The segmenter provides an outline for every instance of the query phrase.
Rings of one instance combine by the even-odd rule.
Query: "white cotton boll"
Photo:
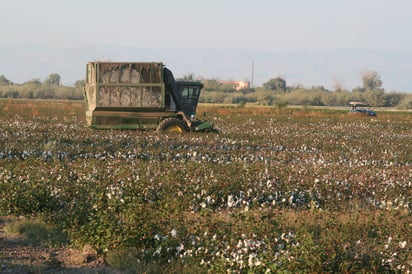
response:
[[[172,237],[176,237],[177,235],[177,230],[176,229],[172,229],[170,232],[170,233]]]
[[[184,245],[181,243],[176,249],[176,250],[179,254],[183,249],[184,251]]]
[[[407,241],[402,241],[404,242],[399,242],[399,247],[403,249],[406,247]]]
[[[233,195],[229,195],[227,199],[227,206],[230,208],[234,206],[234,200]]]
[[[153,254],[153,256],[158,255],[162,254],[161,253],[162,247],[159,247]]]
[[[248,263],[249,267],[253,267],[254,265],[253,261],[254,257],[254,254],[249,254]]]

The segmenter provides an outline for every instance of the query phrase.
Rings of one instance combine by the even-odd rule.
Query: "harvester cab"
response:
[[[200,92],[203,87],[203,84],[198,82],[192,82],[178,81],[176,82],[177,86],[177,94],[178,92],[181,99],[181,102],[180,102],[182,109],[183,112],[190,117],[194,115],[195,115],[200,95]]]
[[[193,82],[177,81],[177,92],[180,94],[182,111],[186,114],[186,117],[189,117],[190,123],[190,128],[194,131],[207,131],[218,132],[218,130],[214,128],[212,123],[208,121],[203,121],[199,120],[196,116],[196,111],[200,95],[200,92],[203,87],[203,84],[199,82]]]
[[[172,73],[168,68],[164,68],[163,74],[166,87],[166,94],[171,94],[170,99],[166,101],[166,105],[173,109],[174,107],[177,112],[181,114],[181,118],[185,121],[188,127],[192,131],[212,131],[217,132],[217,130],[213,128],[213,124],[208,121],[203,121],[199,120],[196,116],[196,111],[200,96],[201,89],[203,88],[203,84],[199,82],[193,81],[175,81],[174,77]]]

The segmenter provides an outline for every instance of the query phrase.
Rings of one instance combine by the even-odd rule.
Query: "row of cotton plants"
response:
[[[126,130],[91,130],[84,125],[83,110],[74,103],[70,112],[62,113],[55,109],[31,106],[37,110],[36,116],[14,110],[9,103],[7,115],[0,119],[0,192],[0,211],[4,214],[39,216],[63,228],[70,238],[73,245],[91,245],[104,255],[122,249],[133,250],[133,261],[166,265],[195,263],[202,270],[216,272],[238,272],[275,273],[281,271],[304,272],[411,271],[410,247],[412,200],[412,148],[410,144],[412,117],[406,114],[386,114],[374,119],[350,116],[339,112],[323,112],[307,110],[253,110],[253,115],[242,109],[213,109],[211,118],[221,130],[220,134],[161,135],[154,132]]]

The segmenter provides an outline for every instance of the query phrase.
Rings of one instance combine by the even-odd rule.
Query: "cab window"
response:
[[[186,99],[197,99],[199,94],[199,88],[195,87],[183,87],[182,92],[182,97]]]

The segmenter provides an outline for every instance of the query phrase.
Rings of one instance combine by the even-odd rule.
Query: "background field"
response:
[[[313,109],[222,107],[200,106],[199,114],[207,113],[207,119],[212,120],[220,130],[221,134],[160,135],[154,132],[109,130],[93,130],[86,127],[82,101],[64,101],[9,100],[0,100],[0,213],[4,216],[21,215],[39,220],[62,232],[70,245],[78,247],[89,245],[110,264],[117,268],[153,272],[228,272],[276,273],[280,271],[303,272],[374,272],[391,270],[403,272],[411,271],[412,153],[411,140],[412,114],[405,112],[378,112],[378,117],[351,116],[344,110]]]

